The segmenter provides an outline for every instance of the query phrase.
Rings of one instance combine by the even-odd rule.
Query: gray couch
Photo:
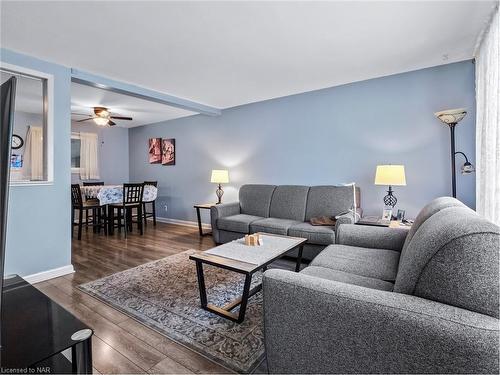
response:
[[[453,198],[438,198],[422,209],[410,231],[342,224],[338,229],[337,244],[327,247],[300,273],[281,270],[266,270],[263,279],[265,340],[268,366],[271,373],[499,373],[499,268],[500,228],[477,214]]]
[[[345,212],[353,207],[353,188],[349,186],[314,186],[280,185],[282,186],[249,184],[241,187],[239,191],[239,202],[216,205],[211,208],[211,222],[214,241],[219,244],[231,241],[250,233],[262,232],[294,236],[309,239],[304,248],[303,255],[305,259],[311,259],[327,246],[335,242],[335,228],[330,226],[313,226],[308,222],[312,217],[327,216],[335,216]],[[350,223],[353,219],[349,216],[344,216],[337,223]],[[359,189],[357,189],[357,205],[359,208]]]

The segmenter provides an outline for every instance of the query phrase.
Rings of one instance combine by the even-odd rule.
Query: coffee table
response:
[[[261,236],[263,244],[259,246],[247,246],[244,242],[244,238],[229,242],[206,251],[191,255],[190,259],[196,261],[196,266],[201,305],[203,309],[235,322],[239,323],[243,322],[245,316],[248,299],[262,289],[262,283],[256,286],[250,290],[252,275],[258,271],[266,269],[268,265],[295,249],[298,248],[298,255],[295,270],[297,273],[300,269],[303,247],[307,239],[287,236],[264,233],[257,233]],[[232,301],[221,307],[208,303],[204,277],[203,264],[207,264],[239,273],[244,274],[245,278],[242,296]],[[238,314],[232,312],[237,306],[241,306]]]

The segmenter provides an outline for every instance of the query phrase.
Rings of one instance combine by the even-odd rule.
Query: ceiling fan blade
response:
[[[109,126],[113,126],[117,124],[116,123],[110,120],[108,120],[108,124]]]
[[[111,116],[109,117],[113,119],[124,120],[133,120],[133,118],[132,117],[118,116]]]
[[[79,113],[71,112],[71,115],[84,116],[88,116],[86,117],[91,116],[87,113]]]
[[[89,118],[84,119],[80,120],[75,121],[77,122],[81,122],[88,121],[94,119],[91,117]]]

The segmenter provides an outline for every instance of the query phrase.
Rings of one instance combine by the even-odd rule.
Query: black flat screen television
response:
[[[0,315],[1,317],[3,287],[6,238],[8,201],[10,172],[11,142],[15,105],[16,78],[12,77],[1,85],[0,92],[0,175]],[[0,349],[1,347],[1,339],[2,335],[0,330]]]

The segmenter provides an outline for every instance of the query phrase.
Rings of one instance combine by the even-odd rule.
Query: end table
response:
[[[199,235],[202,236],[210,235],[213,232],[205,232],[204,234],[202,226],[200,209],[206,209],[210,210],[212,206],[215,206],[215,203],[209,203],[207,204],[195,204],[194,207],[196,209],[198,226],[199,231]]]
[[[407,221],[406,223],[402,223],[396,220],[384,220],[380,217],[372,216],[368,216],[362,218],[355,223],[357,225],[375,226],[380,227],[397,228],[410,229],[413,223],[413,220]]]

